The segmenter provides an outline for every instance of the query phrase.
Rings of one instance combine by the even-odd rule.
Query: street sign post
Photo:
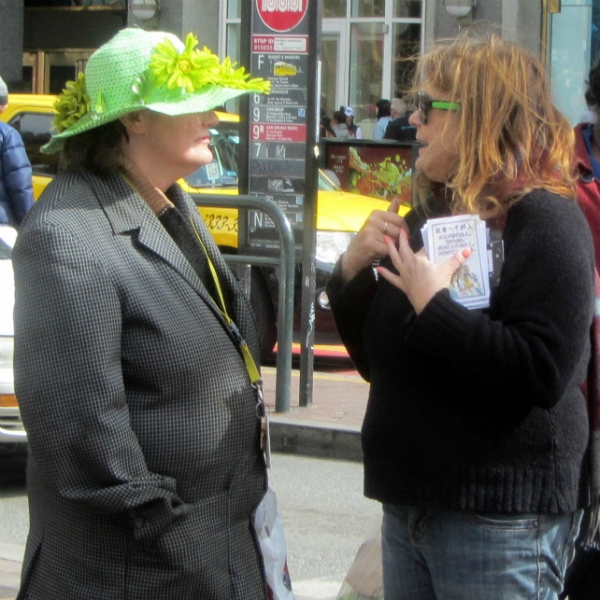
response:
[[[316,206],[318,183],[318,165],[316,152],[318,137],[318,106],[320,35],[319,21],[321,0],[252,0],[242,4],[241,58],[252,74],[270,80],[271,94],[253,94],[244,100],[241,113],[248,118],[243,130],[241,165],[246,167],[247,173],[240,173],[240,188],[242,193],[264,195],[280,206],[290,222],[294,233],[297,262],[302,265],[302,305],[300,406],[312,403],[312,381],[314,342],[315,284]],[[250,209],[240,240],[245,253],[271,255],[279,253],[279,240],[273,223],[265,214]]]

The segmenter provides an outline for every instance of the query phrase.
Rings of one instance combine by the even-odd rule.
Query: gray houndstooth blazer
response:
[[[205,287],[166,230],[144,202],[116,173],[106,177],[69,172],[59,175],[30,212],[20,232],[13,256],[16,291],[15,320],[15,385],[29,439],[28,489],[30,506],[30,527],[19,599],[145,600],[250,599],[266,597],[262,561],[250,519],[266,488],[266,472],[260,447],[255,395],[244,362],[221,315],[213,307]],[[258,362],[259,351],[255,322],[250,308],[190,199],[175,185],[168,194],[177,194],[196,223],[231,301],[233,316]]]

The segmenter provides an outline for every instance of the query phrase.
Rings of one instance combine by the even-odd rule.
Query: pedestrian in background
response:
[[[346,122],[346,116],[344,112],[340,110],[333,112],[331,123],[331,127],[335,134],[335,137],[339,139],[348,139],[350,136]]]
[[[0,120],[0,224],[10,225],[18,229],[34,202],[32,182],[32,171],[30,162],[27,156],[21,136],[17,130]],[[0,76],[0,115],[6,109],[8,102],[8,89],[3,79]]]
[[[362,139],[362,131],[360,127],[354,123],[355,114],[354,110],[350,107],[346,107],[342,106],[339,110],[345,113],[346,119],[346,125],[349,133],[349,137],[355,139]]]
[[[325,109],[321,108],[320,111],[320,126],[319,133],[320,137],[329,138],[335,138],[335,133],[331,125],[331,118],[327,116]]]
[[[405,101],[395,97],[391,102],[391,113],[392,119],[388,124],[385,132],[384,139],[392,139],[398,141],[415,141],[416,128],[410,125],[407,113],[407,106]]]
[[[175,182],[211,161],[210,130],[219,124],[214,108],[246,92],[268,92],[268,83],[245,74],[206,49],[198,50],[196,37],[189,33],[184,43],[170,33],[125,28],[93,54],[78,82],[69,82],[56,104],[58,132],[42,150],[51,153],[61,150],[65,168],[45,190],[23,226],[13,253],[15,277],[15,386],[29,442],[28,483],[30,522],[19,600],[127,598],[131,600],[265,599],[263,564],[253,526],[253,514],[265,492],[267,481],[261,442],[260,350],[255,320],[250,307],[192,201]]]
[[[374,127],[373,134],[373,139],[380,140],[384,138],[386,129],[389,123],[392,119],[391,114],[391,102],[387,99],[381,99],[376,102],[376,114],[377,120]]]
[[[553,105],[548,81],[541,62],[512,43],[497,38],[473,39],[464,36],[446,45],[437,45],[418,61],[415,83],[418,110],[409,117],[421,146],[415,166],[429,196],[402,220],[395,201],[387,212],[374,211],[338,262],[326,289],[339,331],[358,370],[371,385],[362,434],[366,495],[383,504],[382,542],[384,597],[395,600],[513,600],[517,598],[558,599],[590,490],[585,467],[589,433],[586,400],[580,387],[587,375],[594,299],[594,262],[592,237],[584,217],[573,198],[572,175],[573,146],[571,126]],[[499,281],[492,286],[489,308],[471,310],[452,299],[448,290],[452,276],[468,257],[470,248],[460,249],[440,266],[430,262],[424,252],[421,228],[428,218],[476,213],[504,243],[504,260]],[[376,279],[371,264],[376,257],[381,261]]]

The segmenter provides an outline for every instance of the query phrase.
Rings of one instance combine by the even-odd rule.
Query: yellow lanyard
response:
[[[228,324],[237,344],[241,351],[252,386],[256,389],[257,397],[256,414],[260,422],[261,429],[260,436],[260,446],[264,454],[265,462],[267,468],[271,468],[271,459],[269,425],[265,405],[261,377],[248,345],[234,321],[229,316],[226,309],[226,305],[220,284],[218,274],[214,265],[191,217],[190,222],[197,238],[205,254],[214,283],[218,296],[219,305],[215,301],[215,305]]]
[[[218,301],[217,308],[228,324],[232,333],[241,352],[252,384],[258,387],[262,382],[261,377],[248,345],[235,323],[228,314],[226,309],[226,305],[216,269],[198,232],[192,218],[190,218],[190,222],[197,238],[205,254],[217,293],[218,297]],[[262,390],[260,394],[262,398]]]

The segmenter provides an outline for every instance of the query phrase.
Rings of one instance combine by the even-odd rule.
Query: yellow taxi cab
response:
[[[324,289],[326,281],[339,257],[373,210],[386,210],[390,201],[341,191],[325,172],[320,171],[317,205],[317,229],[316,258],[317,270],[316,293],[316,339],[325,343],[340,343]],[[39,149],[50,139],[56,97],[52,95],[10,94],[7,108],[0,118],[20,131],[32,166],[34,193],[36,200],[58,171],[58,156],[42,154]],[[217,112],[221,123],[211,132],[214,160],[178,182],[192,197],[201,194],[238,194],[238,181],[239,115]],[[277,338],[276,314],[278,288],[276,268],[252,266],[251,299],[257,317],[264,357],[270,354]],[[199,211],[222,252],[235,254],[238,244],[238,212],[234,209],[200,206]],[[300,307],[300,277],[296,277],[295,306]],[[410,207],[402,205],[401,214],[407,213]]]

